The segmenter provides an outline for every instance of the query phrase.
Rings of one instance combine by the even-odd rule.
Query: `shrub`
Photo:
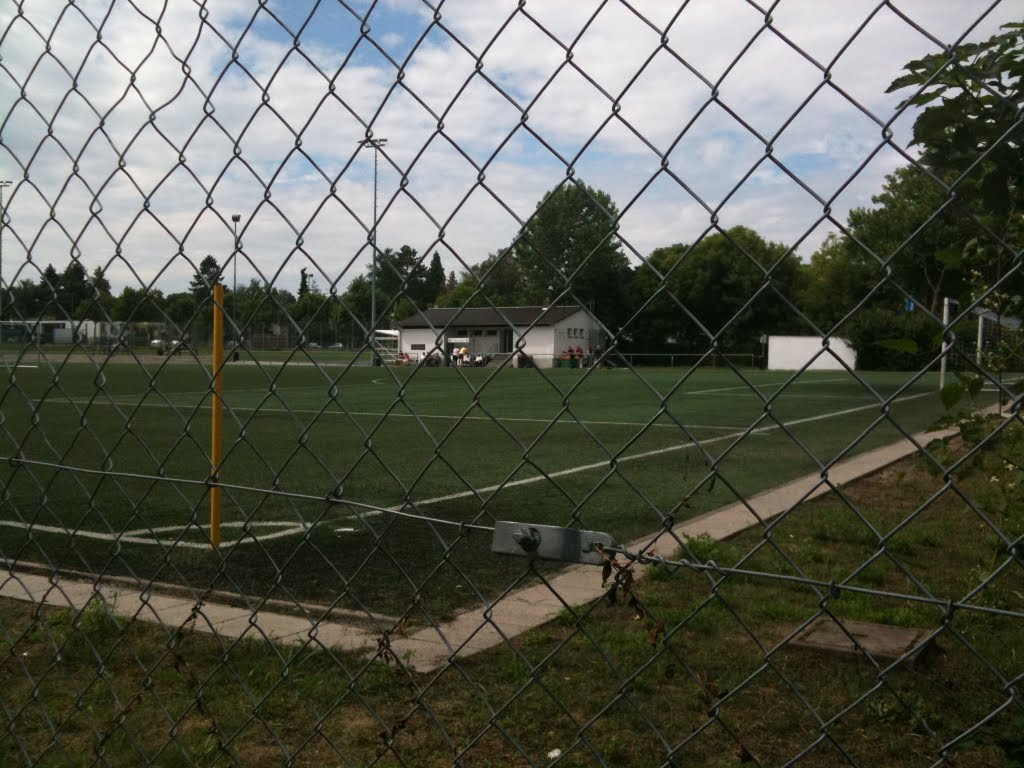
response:
[[[938,355],[941,345],[941,326],[924,312],[908,313],[879,308],[866,308],[861,310],[841,334],[848,339],[857,351],[859,368],[873,370],[913,370],[923,368]]]

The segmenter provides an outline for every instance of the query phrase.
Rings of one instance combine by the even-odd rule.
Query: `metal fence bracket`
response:
[[[509,521],[499,521],[495,523],[491,549],[495,553],[533,557],[541,559],[584,564],[603,565],[606,559],[594,546],[613,547],[617,544],[611,535],[601,532]]]

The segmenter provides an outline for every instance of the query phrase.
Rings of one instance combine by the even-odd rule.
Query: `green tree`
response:
[[[912,87],[916,91],[905,103],[926,107],[915,120],[913,128],[914,143],[923,147],[923,163],[938,172],[951,172],[955,178],[969,171],[991,217],[991,224],[999,230],[1021,209],[1024,202],[1024,155],[1021,151],[1024,127],[1020,120],[1020,105],[1024,99],[1024,23],[1005,24],[1002,32],[983,42],[960,45],[951,52],[933,54],[905,64],[906,73],[889,85],[888,93]]]
[[[42,283],[56,295],[56,293],[59,289],[60,281],[60,276],[52,263],[48,263],[44,269],[41,277]]]
[[[389,248],[382,251],[376,261],[377,274],[378,304],[383,297],[386,303],[401,295],[417,302],[424,298],[424,286],[427,270],[421,262],[415,249],[407,245],[403,245],[396,251]]]
[[[1024,101],[1024,23],[1005,24],[1001,32],[982,42],[961,45],[953,50],[911,61],[905,67],[906,73],[890,84],[889,92],[914,89],[905,103],[923,107],[913,126],[913,141],[923,149],[922,162],[940,178],[957,180],[955,188],[958,199],[971,201],[977,206],[979,223],[995,234],[970,240],[964,250],[965,266],[972,272],[974,296],[986,296],[986,305],[1000,312],[1023,310],[1024,276],[1013,274],[997,293],[989,289],[1004,277],[1024,239],[1024,124],[1020,119],[1020,106]]]
[[[84,298],[77,304],[75,315],[76,319],[101,321],[109,319],[114,303],[114,299],[111,293],[111,286],[101,266],[96,266],[90,275],[87,282],[88,291]]]
[[[538,204],[536,213],[521,232],[513,247],[523,279],[523,298],[529,303],[545,304],[555,301],[567,287],[574,298],[585,305],[592,306],[597,317],[613,328],[621,323],[626,313],[625,287],[631,270],[615,234],[618,211],[609,194],[580,183],[565,184],[546,194]]]
[[[812,256],[809,263],[801,268],[802,277],[795,302],[821,330],[830,330],[868,295],[881,278],[882,272],[878,263],[848,238],[833,233],[828,236],[825,241]]]
[[[959,296],[963,286],[962,253],[969,240],[979,233],[959,201],[943,207],[947,200],[947,191],[917,167],[903,167],[887,177],[882,193],[871,198],[878,207],[871,209],[858,208],[851,211],[848,218],[849,227],[857,239],[890,265],[894,281],[913,295],[916,301],[934,313],[940,312],[943,296]],[[878,277],[882,277],[882,267],[871,257],[872,265]]]
[[[50,319],[55,319],[61,317],[61,310],[59,301],[60,293],[60,275],[51,263],[44,268],[40,281],[41,292],[46,298],[38,316]]]
[[[97,292],[96,294],[84,300],[76,306],[75,318],[81,320],[87,320],[102,321],[110,319],[112,309],[115,301],[112,295],[108,292]]]
[[[435,251],[433,255],[424,280],[423,295],[424,302],[428,306],[434,306],[445,289],[446,275],[441,260],[440,255]]]
[[[843,329],[843,337],[849,340],[857,352],[858,367],[870,370],[918,370],[927,365],[934,358],[938,344],[936,336],[938,329],[933,319],[923,312],[911,312],[879,306],[870,306],[861,309]]]
[[[480,307],[489,306],[488,301],[495,306],[513,306],[530,303],[531,297],[524,289],[522,272],[517,259],[511,251],[488,255],[487,259],[463,273],[462,279],[453,288],[437,299],[438,306],[455,307],[466,306]],[[482,284],[482,292],[478,295],[473,295]]]
[[[368,327],[371,309],[371,282],[368,276],[360,275],[352,279],[341,299],[343,304],[350,314],[350,318]],[[357,335],[362,332],[356,329]],[[378,307],[380,303],[378,298]]]
[[[438,254],[434,254],[429,268],[425,265],[415,249],[404,244],[397,250],[385,249],[379,253],[375,261],[376,277],[376,303],[378,327],[384,327],[413,313],[418,308],[424,308],[434,305],[438,299],[437,284],[443,284],[443,268]],[[349,286],[346,293],[351,292],[352,306],[359,305],[358,316],[367,324],[370,318],[369,301],[371,268],[365,287],[358,277]]]
[[[90,282],[94,290],[100,293],[111,294],[111,285],[109,281],[106,277],[102,267],[96,266],[90,276]]]
[[[977,207],[975,218],[983,234],[968,241],[963,250],[963,266],[969,274],[969,298],[1000,314],[1024,315],[1024,275],[1009,269],[1019,258],[1024,239],[1024,127],[1019,109],[1024,101],[1024,23],[1005,24],[1001,32],[980,43],[963,44],[952,50],[911,61],[905,67],[906,73],[890,84],[889,92],[914,89],[906,103],[923,107],[913,126],[914,143],[922,147],[922,162],[940,178],[953,180],[957,198]],[[1019,341],[998,353],[992,360],[1011,360],[1022,355]],[[1024,378],[1015,385],[1024,390]]]
[[[293,312],[298,300],[291,292],[273,287],[253,278],[248,284],[239,285],[228,305],[229,310],[225,318],[225,333],[230,339],[240,335],[245,337],[269,332],[272,325],[290,326],[287,315]],[[165,301],[167,315],[184,330],[186,324],[193,329],[197,338],[202,338],[212,324],[212,305],[208,302],[204,305],[198,304],[192,291],[169,295]]]
[[[332,296],[328,298],[328,304],[326,312],[326,318],[327,326],[333,340],[338,341],[340,337],[347,337],[350,329],[350,316],[342,304],[341,300],[336,296]]]
[[[289,314],[300,326],[319,318],[326,319],[326,296],[318,291],[307,291],[306,295],[298,297],[296,301],[287,307]]]
[[[193,277],[190,283],[189,288],[196,300],[201,301],[212,299],[212,286],[223,283],[223,277],[221,273],[221,268],[217,260],[211,255],[207,255],[201,261],[197,272]]]
[[[668,350],[703,352],[711,346],[708,334],[718,335],[722,352],[757,350],[761,334],[787,332],[800,326],[778,294],[791,298],[795,294],[799,275],[799,262],[783,245],[769,242],[748,227],[734,227],[726,232],[707,236],[695,245],[680,244],[655,250],[649,258],[650,266],[638,269],[629,288],[633,306],[643,309],[627,330],[630,349],[661,352]],[[769,268],[771,272],[770,287],[765,288]],[[747,307],[748,301],[760,291],[758,297]]]
[[[20,281],[10,289],[10,303],[5,303],[4,314],[6,318],[15,317],[27,320],[41,318],[53,296],[50,288],[44,283],[27,278]]]
[[[167,295],[165,299],[166,315],[180,328],[184,328],[189,322],[196,310],[196,302],[192,292],[178,292]]]
[[[983,213],[976,199],[949,199],[947,190],[924,170],[909,165],[887,176],[883,190],[872,198],[875,207],[853,209],[848,216],[848,236],[831,235],[803,269],[803,282],[798,304],[824,331],[830,329],[867,297],[868,306],[898,313],[903,311],[905,297],[900,288],[910,294],[916,303],[934,314],[940,313],[943,297],[966,298],[968,287],[968,270],[963,258],[964,248],[980,233],[975,217]]]
[[[94,295],[93,288],[89,285],[87,272],[82,264],[78,260],[73,260],[68,263],[60,277],[58,292],[58,301],[60,305],[62,316],[76,317],[78,306]]]
[[[114,302],[111,313],[111,318],[116,321],[144,322],[164,320],[162,309],[164,299],[162,292],[156,289],[134,288],[126,285],[121,293]]]

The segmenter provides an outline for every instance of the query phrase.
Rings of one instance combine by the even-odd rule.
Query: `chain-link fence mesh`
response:
[[[1,5],[0,77],[2,437],[2,763],[33,765],[1019,765],[1024,758],[1023,434],[1020,421],[1024,28],[1018,3],[608,2],[50,2]]]

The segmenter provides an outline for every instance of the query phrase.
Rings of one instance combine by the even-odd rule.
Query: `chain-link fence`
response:
[[[0,6],[0,353],[2,714],[3,765],[1024,765],[1024,432],[1020,421],[1024,27],[1018,2],[934,2],[455,2],[12,0]]]

